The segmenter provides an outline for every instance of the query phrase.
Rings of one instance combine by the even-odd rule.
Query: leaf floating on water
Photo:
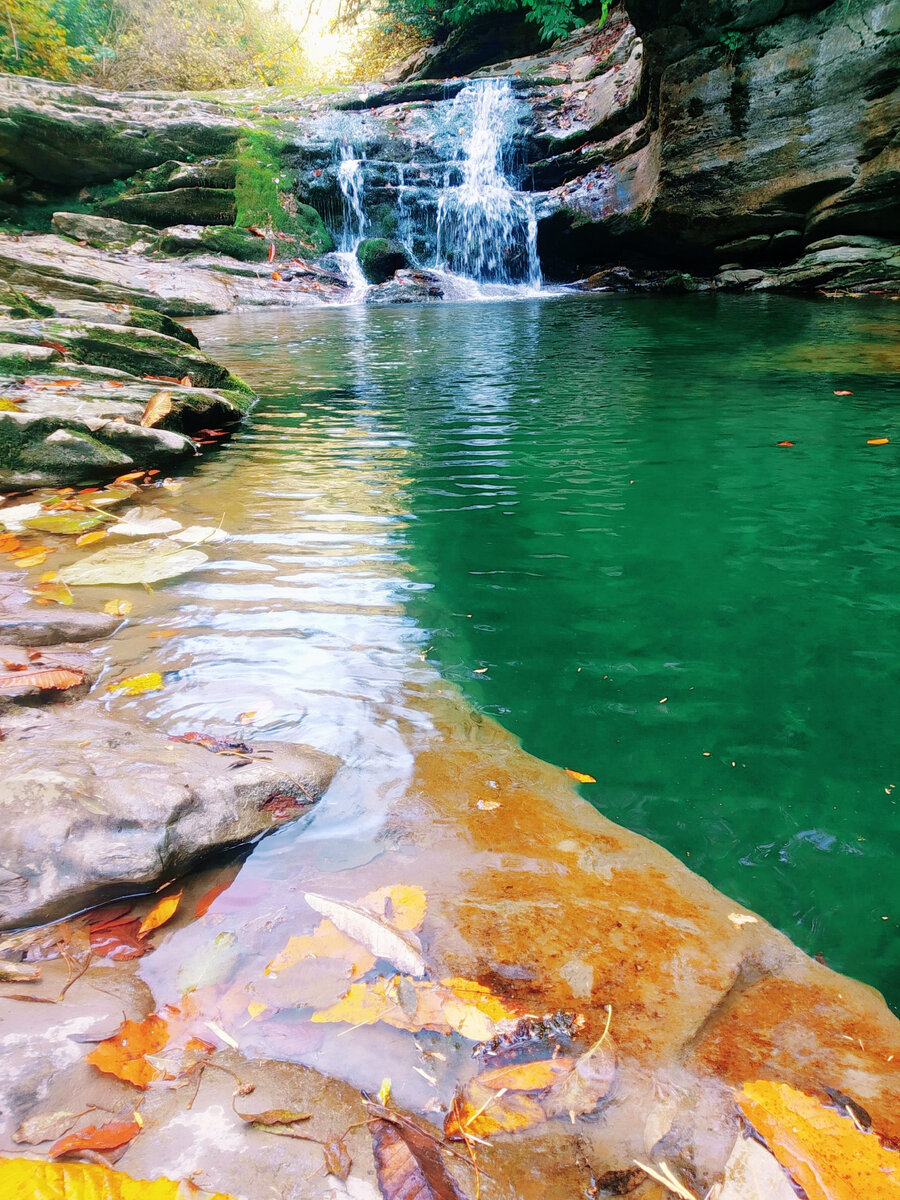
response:
[[[735,1099],[743,1114],[777,1159],[811,1200],[896,1200],[900,1190],[900,1154],[884,1148],[875,1133],[860,1131],[850,1119],[785,1083],[756,1081],[746,1083]]]
[[[792,447],[796,444],[791,441],[785,440],[777,443],[778,447]]]
[[[307,959],[342,959],[351,966],[351,980],[366,974],[375,964],[375,956],[363,946],[337,929],[331,921],[323,920],[311,936],[296,936],[290,938],[283,949],[266,967],[265,974],[278,974]]]
[[[150,1181],[135,1180],[121,1173],[102,1166],[73,1163],[50,1163],[26,1159],[0,1158],[0,1194],[12,1200],[96,1200],[184,1200],[187,1194],[194,1200],[234,1200],[223,1193],[210,1193],[197,1188],[192,1183],[188,1189],[181,1184],[165,1179]]]
[[[54,515],[50,514],[30,519],[24,522],[25,526],[30,529],[64,535],[82,534],[93,529],[102,523],[106,518],[98,514],[89,512]]]
[[[157,391],[148,401],[141,416],[139,425],[146,428],[155,426],[171,412],[173,408],[172,392],[168,391]]]
[[[376,1118],[369,1122],[379,1186],[385,1200],[467,1200],[442,1160],[436,1143],[412,1126]]]
[[[121,692],[129,696],[137,696],[149,692],[161,690],[164,685],[162,675],[158,672],[151,672],[113,682],[106,687],[109,692]]]
[[[81,536],[77,537],[74,544],[79,547],[92,544],[99,541],[104,540],[109,537],[109,532],[106,528],[82,534]]]
[[[66,584],[58,579],[39,581],[35,588],[29,590],[29,594],[39,599],[63,605],[69,605],[73,603],[74,597],[71,591]]]
[[[61,1138],[50,1147],[47,1153],[50,1158],[55,1158],[85,1150],[98,1151],[109,1151],[125,1145],[131,1141],[141,1132],[142,1124],[134,1120],[127,1122],[119,1121],[100,1126],[88,1126]]]
[[[142,1089],[146,1089],[149,1084],[160,1077],[161,1072],[146,1060],[146,1056],[156,1054],[167,1045],[169,1038],[169,1029],[166,1021],[154,1014],[142,1022],[125,1021],[118,1033],[113,1037],[102,1042],[87,1056],[86,1061],[106,1073],[111,1074]]]
[[[579,772],[569,768],[565,768],[565,773],[574,780],[580,783],[595,783],[597,782],[596,778],[589,774]]]
[[[882,445],[889,444],[890,439],[886,437],[879,437],[877,438],[873,438],[867,439],[867,445]]]
[[[836,396],[849,396],[854,394],[853,391],[842,389],[840,390],[834,390],[833,394]]]
[[[394,964],[398,969],[411,976],[423,976],[426,971],[426,964],[421,952],[421,945],[415,934],[409,931],[401,931],[387,921],[358,906],[340,901],[335,901],[313,893],[305,893],[306,902],[316,911],[331,920],[337,928],[364,946],[377,958],[382,958]]]
[[[133,610],[133,603],[127,599],[109,600],[103,607],[103,611],[110,615],[122,617],[128,616]]]
[[[108,584],[150,584],[177,577],[206,563],[209,557],[200,550],[179,547],[175,544],[162,542],[155,545],[121,545],[102,550],[66,567],[59,575],[69,585],[94,586]]]
[[[183,894],[180,890],[177,894],[165,898],[157,903],[144,920],[138,931],[138,935],[142,937],[168,922],[176,911],[180,903]]]

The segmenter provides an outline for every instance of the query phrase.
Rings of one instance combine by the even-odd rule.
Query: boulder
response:
[[[232,189],[236,184],[236,163],[231,159],[208,158],[198,162],[188,162],[170,161],[142,173],[139,177],[141,186],[140,190],[153,191],[163,191],[188,188]]]
[[[4,831],[0,860],[0,929],[46,921],[106,899],[155,886],[187,871],[205,856],[254,841],[306,812],[326,790],[338,766],[337,759],[308,747],[274,743],[254,743],[241,769],[233,769],[239,759],[111,718],[99,709],[84,704],[47,711],[29,710],[4,715],[4,786],[0,795],[0,817]]]
[[[171,98],[115,93],[80,85],[9,75],[0,77],[0,166],[7,172],[20,171],[40,181],[73,190],[85,184],[110,181],[168,161],[227,153],[234,147],[244,123],[219,105],[184,96]]]
[[[158,237],[157,231],[146,225],[127,223],[110,217],[81,213],[59,212],[53,214],[51,224],[54,232],[98,249],[115,251],[130,248],[141,250],[149,249]]]
[[[405,249],[401,243],[383,238],[373,238],[361,241],[356,252],[359,263],[366,280],[371,284],[383,284],[399,270],[411,266]]]
[[[144,222],[157,228],[182,223],[205,225],[227,225],[233,223],[236,213],[236,204],[233,191],[229,189],[204,187],[185,187],[163,191],[141,191],[123,195],[103,201],[97,206],[99,215],[116,217],[131,222]]]
[[[392,279],[370,288],[366,295],[366,303],[371,305],[417,303],[423,303],[442,299],[445,294],[441,278],[432,272],[402,269],[397,271]]]

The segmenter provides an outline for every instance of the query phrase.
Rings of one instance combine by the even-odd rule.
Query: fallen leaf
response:
[[[0,960],[0,983],[20,983],[37,981],[41,975],[41,970],[39,966],[9,962],[4,960]]]
[[[710,1194],[710,1200],[797,1200],[797,1195],[787,1174],[772,1155],[756,1139],[740,1134],[736,1140],[726,1165],[722,1182]]]
[[[873,438],[867,439],[867,445],[884,445],[889,443],[890,439],[886,437],[880,437],[878,438]]]
[[[162,689],[164,685],[162,675],[158,672],[151,672],[113,682],[107,685],[107,691],[114,692],[121,692],[129,696],[135,696]]]
[[[242,1120],[251,1125],[263,1127],[291,1125],[300,1122],[304,1122],[310,1119],[312,1114],[282,1109],[272,1109],[257,1113],[243,1113],[235,1108],[235,1113]]]
[[[579,772],[569,768],[565,768],[565,773],[574,780],[581,783],[593,783],[597,782],[594,776],[588,774]]]
[[[93,952],[99,957],[104,957],[114,961],[128,961],[142,957],[153,948],[140,937],[138,932],[140,923],[136,917],[90,929],[90,942]]]
[[[26,528],[46,532],[63,535],[81,534],[91,530],[109,518],[96,513],[83,512],[57,515],[51,514],[30,519],[24,522]]]
[[[341,901],[335,901],[313,893],[305,893],[305,900],[314,910],[331,920],[337,928],[364,946],[377,958],[385,959],[407,974],[420,977],[426,973],[426,964],[421,952],[421,945],[414,933],[406,930],[402,931],[383,918],[378,917],[361,907]]]
[[[109,600],[103,607],[103,611],[110,615],[124,617],[129,615],[133,610],[133,602],[125,599]]]
[[[85,677],[84,672],[76,669],[62,668],[50,668],[31,671],[17,671],[9,673],[0,672],[0,690],[5,691],[36,688],[40,690],[67,690],[84,682]]]
[[[271,262],[275,259],[276,253],[274,243],[270,243],[269,246],[267,256],[267,261]]]
[[[271,277],[273,281],[283,281],[283,276],[279,271],[275,270],[272,273]]]
[[[841,390],[836,390],[832,393],[836,396],[845,396],[854,395],[853,391],[843,389]]]
[[[123,1174],[99,1165],[72,1163],[50,1163],[26,1159],[0,1158],[0,1193],[8,1200],[75,1200],[183,1200],[187,1194],[194,1200],[234,1200],[222,1193],[209,1193],[198,1188],[192,1183],[188,1186],[165,1179],[150,1181],[134,1180]]]
[[[796,444],[794,442],[785,440],[777,443],[778,447],[792,447]]]
[[[95,530],[81,535],[77,537],[74,544],[79,547],[92,544],[109,537],[109,532],[106,528],[101,530]]]
[[[268,1009],[268,1006],[264,1003],[260,1001],[251,1001],[247,1006],[248,1013],[252,1020],[259,1016]]]
[[[765,1081],[747,1082],[736,1096],[738,1105],[746,1118],[776,1158],[811,1200],[895,1200],[900,1193],[900,1154],[884,1148],[875,1133],[860,1131],[849,1118],[785,1083]]]
[[[146,1061],[146,1055],[158,1053],[169,1042],[169,1029],[165,1020],[154,1014],[141,1022],[125,1021],[119,1032],[113,1037],[102,1042],[87,1056],[86,1061],[104,1072],[144,1089],[162,1073]]]
[[[758,923],[758,918],[750,914],[738,913],[729,913],[728,920],[737,927],[739,928],[745,925]]]
[[[38,598],[63,605],[69,605],[73,603],[74,597],[71,591],[66,584],[58,580],[50,580],[48,581],[39,581],[35,588],[29,589],[29,594]]]
[[[352,1165],[352,1159],[342,1138],[336,1137],[323,1144],[325,1166],[327,1175],[331,1175],[343,1182],[348,1179]]]
[[[311,936],[295,936],[290,938],[283,949],[265,968],[265,975],[278,974],[308,959],[337,959],[346,961],[351,969],[351,980],[357,979],[368,972],[375,964],[375,956],[363,946],[339,930],[331,921],[323,920]]]
[[[413,1127],[378,1118],[368,1122],[372,1136],[378,1183],[385,1200],[467,1200],[444,1164],[436,1143]]]
[[[19,538],[9,533],[0,534],[0,553],[4,553],[8,554],[21,548],[22,544]],[[2,510],[0,510],[0,515],[2,515]]]
[[[168,391],[158,391],[150,397],[143,411],[139,422],[140,426],[147,428],[155,426],[171,412],[173,408],[172,392]]]
[[[213,885],[198,901],[195,910],[195,918],[199,918],[205,915],[211,906],[215,899],[230,887],[233,880],[230,880]]]
[[[141,584],[147,585],[179,576],[206,563],[209,557],[199,550],[179,547],[175,544],[160,543],[155,545],[139,544],[125,544],[102,550],[64,568],[59,577],[70,585]]]
[[[240,756],[253,756],[252,747],[246,743],[222,739],[195,731],[191,731],[183,735],[170,735],[168,740],[197,745],[216,754],[234,754]]]
[[[133,1140],[141,1131],[142,1125],[133,1120],[126,1122],[122,1121],[112,1122],[102,1126],[88,1126],[62,1137],[51,1146],[47,1152],[50,1159],[85,1150],[106,1151],[118,1148]]]
[[[256,716],[256,712],[255,709],[250,711],[239,714],[238,718],[238,722],[244,725],[251,724]]]
[[[139,927],[138,934],[141,938],[169,921],[176,911],[180,903],[183,893],[180,891],[174,895],[164,898],[155,905]],[[132,692],[128,694],[136,694]]]
[[[36,1145],[46,1141],[53,1141],[65,1134],[84,1113],[61,1110],[37,1115],[28,1118],[21,1123],[12,1135],[12,1140],[18,1144]]]
[[[569,1074],[574,1064],[574,1058],[561,1056],[556,1058],[539,1060],[513,1065],[494,1068],[481,1074],[477,1078],[482,1085],[493,1090],[540,1091],[550,1087],[563,1076]]]

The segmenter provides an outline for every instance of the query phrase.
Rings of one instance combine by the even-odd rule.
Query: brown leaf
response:
[[[172,393],[168,391],[159,391],[149,399],[144,409],[139,422],[142,427],[150,427],[154,426],[172,411],[173,406]]]
[[[413,1127],[374,1117],[369,1123],[379,1184],[384,1200],[467,1200],[453,1177],[445,1167],[436,1144]]]
[[[76,669],[62,668],[51,668],[31,671],[0,672],[0,690],[11,690],[26,687],[41,690],[65,690],[83,683],[85,678],[84,672]]]
[[[36,1145],[46,1141],[56,1140],[65,1134],[83,1113],[66,1111],[52,1111],[30,1117],[23,1121],[12,1135],[12,1140],[18,1144]]]
[[[338,1136],[323,1144],[326,1173],[331,1175],[342,1181],[346,1181],[349,1176],[352,1165],[352,1159],[343,1140]]]
[[[311,1113],[301,1113],[283,1109],[272,1109],[257,1113],[243,1113],[235,1109],[236,1115],[249,1124],[263,1126],[291,1125],[311,1119]]]
[[[119,1121],[100,1126],[89,1126],[61,1138],[50,1147],[47,1153],[50,1158],[57,1158],[63,1155],[84,1150],[105,1151],[115,1149],[126,1144],[135,1138],[141,1131],[142,1125],[135,1121],[124,1122]]]

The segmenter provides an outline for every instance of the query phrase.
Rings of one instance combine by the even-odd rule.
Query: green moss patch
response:
[[[334,242],[318,212],[310,206],[298,202],[294,194],[291,172],[282,162],[283,142],[269,133],[256,130],[248,133],[239,143],[237,152],[235,193],[236,203],[235,225],[239,228],[256,227],[267,232],[280,232],[296,238],[304,253],[318,255],[334,250]]]

